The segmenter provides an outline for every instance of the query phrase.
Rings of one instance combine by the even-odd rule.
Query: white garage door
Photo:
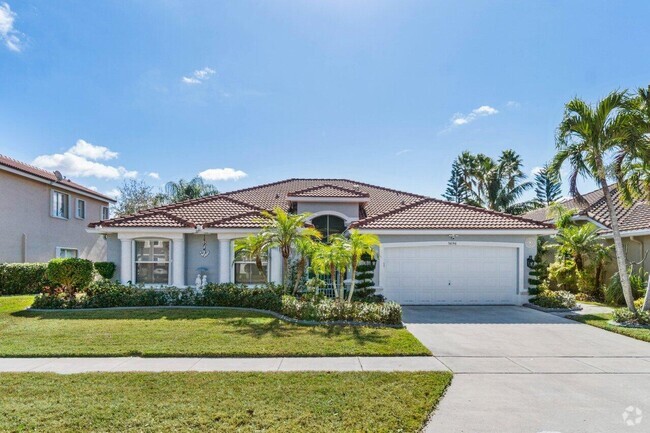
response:
[[[380,284],[384,289],[384,296],[399,303],[420,305],[435,304],[447,305],[454,304],[514,304],[516,300],[518,273],[517,247],[485,246],[475,244],[471,245],[385,246],[381,259],[381,279]]]

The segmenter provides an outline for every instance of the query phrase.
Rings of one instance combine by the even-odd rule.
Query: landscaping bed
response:
[[[338,326],[304,326],[285,322],[265,314],[233,310],[207,309],[175,309],[155,308],[115,310],[56,310],[41,312],[25,310],[33,301],[33,296],[0,297],[0,357],[115,356],[133,356],[252,357],[275,356],[403,356],[430,355],[430,351],[405,329]]]
[[[451,381],[451,373],[400,372],[302,373],[99,373],[74,375],[36,374],[0,374],[3,391],[0,395],[0,431],[102,432],[109,431],[131,432],[188,431],[241,432],[419,432]]]
[[[643,341],[650,342],[650,328],[629,327],[621,326],[614,323],[612,314],[603,313],[605,314],[573,315],[568,315],[567,318],[593,326]]]
[[[530,303],[525,306],[547,312],[560,312],[581,310],[581,308],[577,303],[575,296],[571,293],[566,291],[555,291],[547,290],[530,299]]]

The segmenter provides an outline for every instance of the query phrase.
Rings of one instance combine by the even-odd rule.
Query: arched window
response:
[[[322,215],[312,219],[311,223],[320,231],[323,236],[323,240],[327,240],[331,235],[343,233],[346,229],[345,222],[342,218],[334,215]]]

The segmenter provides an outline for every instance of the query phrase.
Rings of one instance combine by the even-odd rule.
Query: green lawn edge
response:
[[[618,326],[608,323],[612,318],[611,314],[607,313],[600,313],[602,314],[571,315],[565,316],[572,320],[602,329],[622,335],[642,341],[646,342],[650,342],[650,329],[638,328],[630,328]]]

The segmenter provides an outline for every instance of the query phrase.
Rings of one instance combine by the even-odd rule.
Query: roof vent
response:
[[[278,193],[276,193],[275,198],[275,199],[279,199],[280,198],[280,194]]]
[[[356,183],[353,187],[355,191],[358,191],[356,192],[360,191],[360,186],[357,184]]]

